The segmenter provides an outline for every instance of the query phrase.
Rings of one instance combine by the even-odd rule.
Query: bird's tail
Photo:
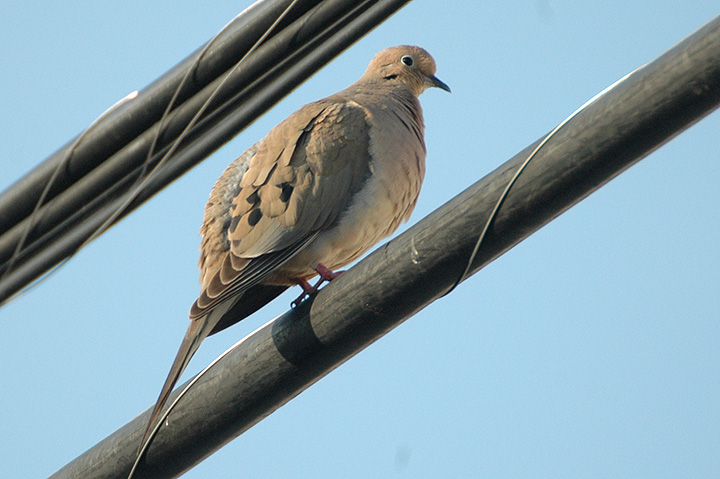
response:
[[[209,334],[220,318],[222,314],[212,314],[219,311],[212,311],[208,315],[192,320],[182,341],[181,345],[172,365],[153,410],[149,421],[141,442],[139,452],[144,447],[153,428],[154,428],[163,408],[169,397],[175,385],[187,366],[190,360],[202,342]]]

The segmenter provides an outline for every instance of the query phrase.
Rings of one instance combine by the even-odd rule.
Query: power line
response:
[[[256,4],[228,25],[201,56],[203,49],[199,49],[139,93],[136,99],[124,103],[97,122],[72,149],[75,140],[71,141],[0,195],[0,305],[51,268],[72,255],[115,213],[145,174],[155,167],[193,117],[213,94],[212,102],[172,155],[143,187],[137,196],[113,222],[130,212],[221,146],[330,60],[410,0],[309,0],[298,3],[254,52],[245,58],[240,68],[232,69],[290,4],[291,0],[266,0]],[[167,106],[189,69],[192,73],[179,92],[175,106],[159,127]],[[47,195],[36,216],[31,214],[47,188]],[[157,137],[158,143],[149,159],[148,154]],[[25,237],[23,248],[16,254],[19,242]]]
[[[478,237],[505,187],[538,143],[534,143],[331,283],[312,299],[267,324],[244,340],[191,388],[155,438],[135,478],[175,478],[243,432],[393,328],[448,291],[464,269]],[[510,190],[468,272],[474,273],[720,105],[720,17],[716,18],[660,57],[636,71],[575,116],[546,143]],[[150,413],[149,409],[51,476],[56,479],[84,477],[125,478],[131,466]]]

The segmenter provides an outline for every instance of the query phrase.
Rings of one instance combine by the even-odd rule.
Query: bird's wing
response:
[[[370,129],[365,110],[356,104],[330,98],[305,106],[276,127],[257,145],[257,149],[233,196],[230,208],[230,220],[226,230],[228,247],[215,273],[206,280],[200,296],[191,310],[191,318],[201,317],[228,298],[236,296],[260,282],[310,242],[323,230],[331,227],[370,174]]]

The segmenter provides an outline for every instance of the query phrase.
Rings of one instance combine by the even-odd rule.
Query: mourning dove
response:
[[[450,91],[449,87],[434,76],[436,65],[429,52],[417,46],[396,46],[382,51],[376,55],[361,78],[346,89],[326,98],[304,106],[270,131],[268,135],[250,148],[230,165],[215,184],[206,207],[201,232],[200,280],[202,286],[200,295],[190,310],[190,324],[153,411],[143,440],[143,444],[176,382],[203,339],[241,320],[263,306],[290,286],[300,284],[305,295],[314,292],[319,284],[336,276],[333,271],[355,260],[408,219],[416,203],[424,176],[426,151],[424,141],[422,111],[417,97],[430,86]],[[322,277],[317,285],[311,287],[307,280],[318,274]]]

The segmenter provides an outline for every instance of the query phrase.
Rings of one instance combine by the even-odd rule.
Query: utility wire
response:
[[[404,0],[307,0],[299,2],[244,61],[242,67],[232,70],[290,4],[292,0],[264,0],[255,4],[228,25],[207,50],[199,49],[152,84],[140,91],[136,98],[119,106],[103,117],[78,140],[73,140],[0,195],[0,304],[4,303],[60,262],[70,257],[108,221],[116,222],[232,138],[303,81],[362,36],[408,2]],[[136,198],[123,208],[128,192],[137,187],[139,180],[144,186],[136,192]],[[183,132],[201,108],[207,109],[187,132]],[[145,181],[141,175],[154,170],[154,175]],[[167,106],[174,98],[176,105],[166,114]],[[193,71],[189,81],[182,82],[188,71]],[[175,152],[166,160],[161,160],[172,148]],[[185,140],[175,143],[182,134]]]
[[[527,148],[356,265],[312,297],[246,337],[189,388],[156,435],[136,473],[135,479],[178,477],[424,307],[445,294],[463,273],[479,236],[504,191],[541,140]],[[512,185],[474,257],[467,274],[473,274],[720,105],[720,17],[716,18],[655,60],[625,78],[578,113],[546,142]],[[51,476],[55,479],[100,477],[126,479],[150,414],[150,408]],[[182,385],[169,397],[172,404],[187,385]]]

